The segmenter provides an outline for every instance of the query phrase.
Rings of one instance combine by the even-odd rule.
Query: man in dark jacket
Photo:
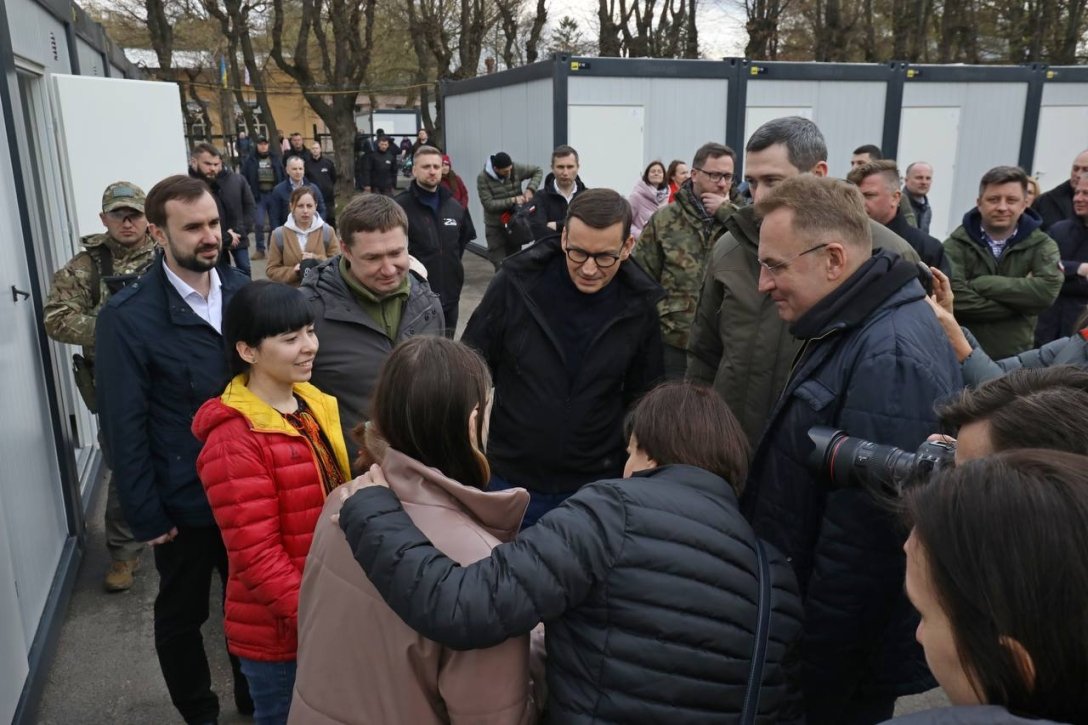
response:
[[[892,160],[880,160],[852,168],[846,179],[859,188],[865,203],[866,212],[871,219],[883,225],[904,239],[914,248],[921,260],[928,266],[938,268],[947,275],[951,275],[951,266],[945,256],[941,242],[908,223],[901,210],[901,193],[899,189],[900,178],[896,162]]]
[[[242,175],[224,168],[221,155],[217,148],[210,144],[200,143],[194,149],[190,158],[190,175],[201,179],[207,183],[219,206],[223,236],[224,252],[219,261],[220,267],[229,267],[231,257],[236,267],[248,277],[252,276],[248,252],[249,242],[249,230],[253,227],[256,205],[248,184]]]
[[[403,210],[391,199],[378,195],[357,195],[346,205],[340,219],[341,253],[305,275],[301,291],[315,315],[315,330],[321,343],[314,362],[311,383],[338,400],[343,433],[352,459],[356,456],[351,431],[369,416],[370,396],[383,363],[398,342],[418,334],[441,335],[444,327],[440,301],[424,279],[410,272],[407,234],[408,222]]]
[[[885,251],[873,254],[870,226],[859,192],[845,182],[802,175],[782,182],[756,203],[762,220],[759,236],[760,291],[769,296],[792,335],[804,341],[785,388],[774,407],[754,456],[742,507],[758,534],[784,553],[793,566],[805,600],[804,683],[809,724],[875,723],[891,717],[897,696],[923,691],[933,685],[921,649],[914,640],[917,618],[903,592],[905,532],[890,509],[881,506],[873,492],[858,488],[831,491],[807,465],[812,446],[808,433],[812,425],[830,426],[861,438],[913,450],[936,428],[935,402],[963,387],[957,360],[926,301],[915,264]]]
[[[541,181],[543,171],[535,165],[515,163],[507,153],[499,152],[489,158],[477,179],[477,189],[481,205],[484,211],[485,234],[489,259],[497,270],[507,256],[520,251],[517,243],[511,243],[504,227],[504,217],[514,212],[518,206],[532,201]]]
[[[462,259],[466,246],[476,235],[469,212],[450,196],[449,191],[441,186],[442,155],[438,149],[424,145],[414,154],[412,167],[413,179],[408,189],[395,197],[395,201],[403,208],[408,220],[408,251],[426,268],[430,287],[440,297],[445,323],[445,335],[453,339],[457,325],[459,300],[464,278]]]
[[[1037,315],[1049,308],[1058,295],[1064,278],[1057,244],[1040,229],[1042,219],[1026,205],[1027,175],[1018,167],[998,166],[983,174],[976,207],[964,215],[963,222],[943,245],[954,269],[951,278],[955,318],[973,333],[986,353],[993,359],[1002,359],[1033,348]]]
[[[267,138],[260,136],[256,139],[254,152],[243,160],[242,173],[249,185],[253,197],[256,203],[254,225],[256,252],[251,259],[264,259],[267,235],[272,231],[271,219],[275,213],[275,201],[272,191],[285,177],[282,163],[277,155],[272,152]]]
[[[689,338],[688,376],[697,381],[712,384],[737,416],[753,447],[758,443],[769,412],[782,391],[800,345],[777,314],[772,300],[758,290],[759,267],[757,250],[760,226],[754,207],[746,205],[725,220],[726,233],[714,245]],[[812,121],[798,116],[770,120],[754,132],[746,146],[745,174],[756,203],[780,180],[803,174],[827,175],[827,148],[822,133]],[[916,263],[918,255],[908,243],[882,225],[869,222],[874,248],[886,249]]]
[[[211,678],[200,629],[208,616],[208,594],[212,572],[217,569],[225,592],[227,575],[227,554],[194,465],[201,445],[189,430],[196,410],[208,399],[221,393],[229,377],[221,329],[223,311],[248,278],[235,270],[215,268],[221,249],[219,208],[204,182],[184,176],[171,176],[155,185],[147,196],[145,209],[153,238],[163,248],[164,258],[134,283],[112,297],[99,315],[96,331],[96,379],[100,418],[125,516],[136,538],[152,546],[160,582],[154,610],[155,648],[172,701],[186,722],[214,722],[219,714],[218,698],[211,688]],[[245,681],[232,656],[237,703],[249,699]]]
[[[365,155],[362,162],[362,191],[392,196],[396,189],[399,153],[397,149],[392,147],[389,137],[381,136],[377,143],[377,149]]]
[[[481,352],[491,369],[496,391],[487,454],[493,473],[492,488],[525,487],[533,497],[523,525],[528,526],[588,482],[620,475],[625,457],[623,419],[629,406],[661,379],[663,372],[662,344],[656,305],[663,291],[637,264],[627,264],[634,242],[630,234],[631,212],[625,199],[610,189],[590,189],[577,196],[568,208],[568,217],[561,239],[548,239],[509,259],[493,279],[461,338]]]
[[[1074,326],[1082,319],[1088,305],[1088,173],[1083,173],[1074,190],[1073,205],[1074,216],[1050,226],[1047,233],[1058,244],[1064,276],[1064,280],[1059,296],[1052,307],[1040,315],[1035,336],[1035,346],[1040,347],[1051,341],[1073,334],[1078,329]]]
[[[305,160],[308,152],[305,146],[302,134],[296,131],[291,133],[288,139],[289,145],[285,150],[283,156],[284,166],[292,158],[296,157]]]
[[[335,226],[335,184],[337,180],[337,174],[335,166],[331,159],[323,155],[321,144],[316,141],[311,144],[310,152],[304,160],[304,167],[305,177],[313,184],[317,186],[325,200],[327,216],[322,218],[330,225]]]
[[[578,175],[580,167],[578,152],[572,147],[567,145],[560,145],[553,150],[551,158],[551,171],[532,200],[534,210],[531,223],[534,240],[539,240],[561,233],[566,216],[568,204],[576,195],[587,188]]]
[[[1063,182],[1056,187],[1040,195],[1033,204],[1033,209],[1038,213],[1042,220],[1042,230],[1047,230],[1051,225],[1074,216],[1073,207],[1073,193],[1081,176],[1088,173],[1088,148],[1079,154],[1074,160],[1069,180]]]
[[[291,212],[290,199],[293,192],[300,187],[307,186],[313,190],[318,213],[323,219],[327,213],[327,207],[322,193],[319,187],[305,177],[305,164],[303,158],[295,156],[286,162],[287,178],[274,188],[272,194],[273,200],[271,206],[273,210],[272,217],[273,228],[281,226],[286,223],[287,219]]]

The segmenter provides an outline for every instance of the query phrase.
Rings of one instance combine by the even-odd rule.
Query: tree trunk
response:
[[[546,24],[548,15],[545,0],[537,0],[537,5],[526,43],[526,63],[533,63],[537,61],[538,57],[538,49],[543,30]]]

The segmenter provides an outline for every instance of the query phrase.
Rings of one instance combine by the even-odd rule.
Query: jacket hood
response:
[[[295,221],[292,213],[289,214],[284,226],[305,238],[309,234],[322,228],[325,224],[320,215],[315,211],[313,221],[310,228],[306,230],[301,229]]]
[[[545,178],[543,184],[537,193],[548,193],[557,194],[554,186],[555,178],[554,173],[549,172]],[[580,176],[576,176],[575,183],[575,195],[583,191],[587,188],[580,178]]]
[[[487,175],[491,178],[496,181],[501,181],[503,177],[499,177],[495,171],[492,162],[489,157],[485,163],[484,170]]]
[[[551,236],[538,242],[527,249],[509,257],[503,262],[503,269],[516,278],[523,280],[526,285],[529,278],[538,276],[554,258],[563,256],[559,236]],[[620,268],[611,284],[621,283],[633,294],[647,297],[649,301],[655,303],[665,297],[665,290],[636,263],[629,257],[627,261],[620,263]]]
[[[403,502],[461,509],[478,522],[492,535],[503,542],[510,542],[517,534],[529,501],[529,494],[525,489],[515,488],[501,491],[487,492],[456,482],[438,471],[393,449],[388,449],[381,464],[384,473],[394,494]]]
[[[727,219],[725,223],[726,229],[731,232],[736,240],[750,247],[754,250],[758,247],[760,224],[755,211],[754,205],[749,205],[740,208]]]
[[[1043,221],[1041,216],[1033,209],[1028,206],[1018,221],[1016,231],[1013,237],[1008,240],[1006,250],[1025,239],[1042,226]],[[988,245],[981,239],[981,214],[977,206],[965,214],[962,221],[964,231],[972,241],[988,249]]]

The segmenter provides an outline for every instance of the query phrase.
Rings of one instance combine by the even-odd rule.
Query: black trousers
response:
[[[449,303],[443,302],[442,307],[445,323],[445,328],[444,333],[447,338],[452,339],[455,337],[458,319],[459,309],[459,299]]]
[[[220,715],[218,698],[211,688],[211,676],[200,628],[208,620],[211,579],[213,572],[218,571],[225,595],[228,566],[226,551],[218,527],[179,527],[177,536],[173,541],[153,548],[156,568],[160,578],[159,589],[154,605],[154,629],[156,653],[173,703],[187,723],[214,721]],[[245,682],[236,657],[230,657],[236,691],[240,684]]]

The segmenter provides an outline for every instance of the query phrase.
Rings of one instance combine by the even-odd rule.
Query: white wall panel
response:
[[[7,10],[11,32],[11,39],[15,55],[35,63],[50,71],[70,74],[72,70],[64,25],[31,0],[5,0],[0,4]]]
[[[632,178],[617,182],[616,190],[625,196],[631,192],[646,165],[655,158],[667,165],[676,158],[690,164],[696,150],[706,142],[725,143],[728,81],[724,79],[703,79],[595,77],[573,75],[569,80],[568,93],[570,106],[643,106],[645,123],[641,158],[638,163],[639,171]],[[600,186],[595,169],[583,163],[582,178],[589,186]],[[568,113],[568,134],[571,139],[582,130],[574,129],[575,117]],[[614,149],[615,154],[631,153],[631,149],[620,146]]]
[[[963,215],[975,205],[978,194],[978,181],[987,170],[997,165],[1016,165],[1018,161],[1027,90],[1027,83],[974,83],[908,82],[904,89],[903,122],[911,118],[910,108],[959,108],[958,131],[942,126],[925,126],[919,129],[909,129],[903,124],[900,135],[900,164],[904,168],[913,161],[926,161],[937,166],[948,165],[949,159],[939,157],[949,153],[949,134],[956,134],[952,177],[934,174],[932,195],[949,200],[939,219],[936,206],[930,234],[942,240],[961,222]]]
[[[446,149],[451,157],[452,167],[468,187],[470,200],[469,208],[477,233],[476,244],[485,246],[483,217],[476,186],[476,179],[490,156],[500,151],[508,152],[515,162],[536,164],[547,170],[553,145],[552,79],[541,79],[506,87],[450,96],[446,98]]]
[[[643,106],[593,105],[576,105],[569,108],[569,143],[578,151],[582,168],[593,170],[593,186],[613,189],[626,196],[633,185],[629,179],[640,178],[645,168],[640,157],[635,154],[616,153],[616,149],[643,148],[645,139],[645,110]]]
[[[1052,83],[1044,86],[1032,173],[1037,176],[1044,191],[1051,189],[1068,179],[1073,160],[1077,154],[1088,148],[1088,83]]]
[[[843,178],[849,170],[849,161],[853,149],[864,144],[881,145],[883,131],[886,84],[882,82],[765,80],[757,77],[749,81],[747,88],[747,102],[746,141],[759,125],[751,122],[757,120],[761,123],[781,116],[800,115],[812,119],[822,131],[828,147],[828,160],[830,175]]]
[[[102,54],[97,51],[88,43],[80,38],[76,38],[76,43],[80,74],[84,76],[92,76],[105,77],[108,75],[105,67],[105,63]]]

